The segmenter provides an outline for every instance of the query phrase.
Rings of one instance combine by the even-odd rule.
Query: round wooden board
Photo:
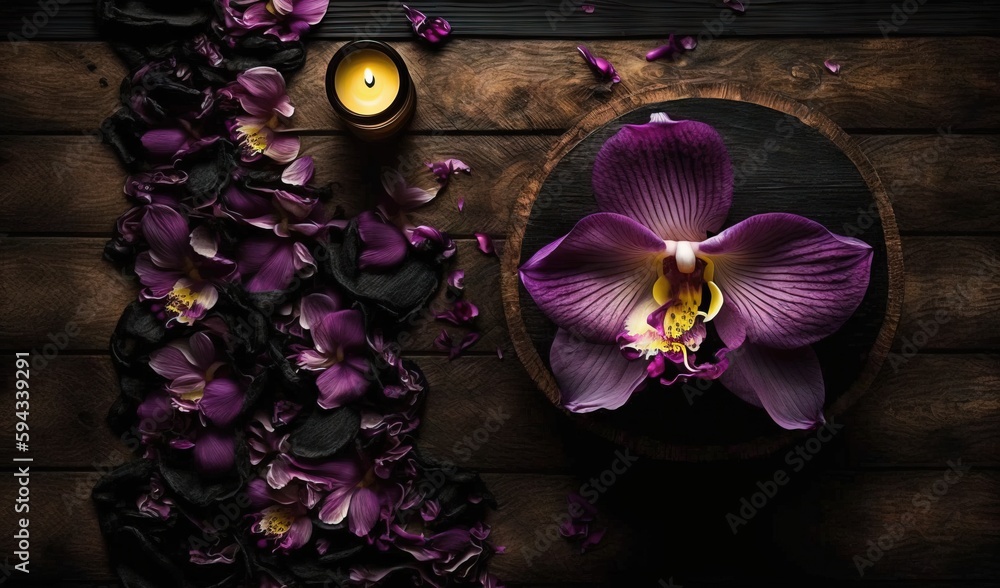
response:
[[[871,283],[861,307],[839,332],[814,346],[822,363],[827,393],[826,418],[839,415],[869,388],[887,355],[899,319],[903,290],[901,247],[890,200],[875,171],[857,144],[829,119],[805,105],[771,92],[724,84],[703,86],[659,87],[617,98],[586,116],[555,145],[541,171],[529,180],[511,215],[511,231],[503,254],[501,284],[504,308],[516,353],[535,382],[553,403],[559,405],[559,388],[548,366],[548,350],[557,328],[540,312],[520,283],[516,269],[541,247],[568,232],[580,218],[597,210],[591,187],[591,171],[597,151],[624,124],[645,124],[652,112],[665,112],[673,118],[698,120],[713,125],[725,139],[736,177],[733,205],[725,226],[763,212],[791,212],[816,220],[838,234],[849,234],[870,243],[874,250]],[[695,461],[754,457],[774,453],[805,433],[779,429],[762,409],[747,405],[716,383],[709,387],[665,388],[655,384],[635,394],[622,409],[584,414],[566,413],[575,423],[650,458]]]

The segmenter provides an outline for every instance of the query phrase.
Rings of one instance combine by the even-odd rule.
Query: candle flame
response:
[[[370,68],[365,68],[364,73],[364,81],[366,86],[370,88],[374,87],[375,81],[374,74]]]

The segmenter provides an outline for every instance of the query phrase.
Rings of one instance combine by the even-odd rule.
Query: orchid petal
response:
[[[300,150],[301,145],[299,137],[285,133],[273,132],[262,154],[281,164],[289,163],[296,159]]]
[[[836,332],[860,305],[868,286],[873,252],[870,246],[857,239],[835,235],[818,223],[796,215],[781,213],[770,213],[751,217],[700,244],[699,251],[714,262],[714,280],[725,296],[727,305],[742,317],[747,340],[774,348],[789,349],[811,344]],[[718,324],[731,319],[731,313],[721,313],[714,321]],[[742,341],[724,339],[728,347],[733,347]],[[720,326],[720,335],[725,334],[725,328]]]
[[[235,466],[235,444],[232,436],[214,429],[206,429],[200,434],[193,448],[195,465],[203,474],[216,475],[228,472]]]
[[[720,135],[709,125],[695,121],[672,121],[665,114],[653,114],[649,123],[641,125],[626,125],[606,142],[596,157],[593,172],[593,189],[599,208],[603,211],[620,213],[642,223],[663,239],[698,242],[704,239],[707,231],[718,231],[724,222],[731,206],[733,188],[733,172],[728,153]]]
[[[395,226],[382,221],[373,213],[366,212],[359,215],[357,225],[359,236],[364,246],[358,259],[358,268],[363,269],[388,269],[399,265],[406,257],[408,249],[408,243],[405,235]]]
[[[621,331],[628,315],[642,300],[652,295],[652,288],[657,276],[656,257],[664,251],[664,242],[638,222],[621,215],[609,213],[597,213],[584,218],[564,237],[540,250],[520,270],[522,282],[540,309],[560,327],[595,342],[612,343]]]
[[[304,296],[300,303],[300,315],[299,320],[300,326],[305,329],[311,329],[313,325],[317,324],[327,315],[342,309],[343,305],[339,297],[332,294],[322,293],[315,293]]]
[[[303,186],[309,183],[312,179],[314,175],[314,159],[310,156],[306,156],[293,161],[283,172],[281,178],[283,183],[291,185]]]
[[[367,343],[363,316],[360,311],[351,309],[337,311],[326,315],[312,327],[312,336],[317,349],[322,352],[336,354],[336,349],[356,350],[364,347]]]
[[[825,397],[823,374],[815,353],[809,345],[795,349],[779,350],[752,344],[746,344],[728,355],[729,365],[720,378],[720,382],[736,395],[753,404],[763,407],[777,424],[786,429],[808,429],[824,422],[822,411]]]
[[[429,202],[437,196],[439,189],[427,190],[409,185],[401,173],[396,168],[383,168],[381,179],[384,190],[401,209],[405,211],[412,210]]]
[[[824,61],[824,67],[831,73],[835,75],[840,73],[841,67],[840,63],[828,59]]]
[[[289,551],[301,548],[308,542],[312,534],[312,523],[308,517],[297,517],[292,523],[286,535],[280,545],[282,549]]]
[[[593,54],[589,49],[584,46],[578,46],[577,48],[596,76],[603,81],[609,81],[613,83],[620,83],[620,77],[611,63],[607,60]]]
[[[369,488],[363,487],[356,490],[353,495],[348,513],[348,525],[351,532],[360,537],[368,534],[374,526],[378,518],[381,508],[378,494]]]
[[[240,105],[251,116],[269,119],[276,113],[286,117],[291,117],[294,113],[294,109],[287,95],[285,81],[281,73],[271,67],[263,66],[249,69],[237,76],[237,81],[247,92],[239,97]]]
[[[150,245],[150,254],[154,263],[161,266],[173,266],[181,262],[190,251],[188,222],[181,214],[171,208],[161,205],[149,205],[141,223],[144,237]]]
[[[595,344],[573,336],[569,331],[560,328],[553,342],[550,354],[551,367],[561,389],[561,404],[572,412],[582,413],[602,409],[614,410],[622,406],[647,377],[647,363],[642,361],[630,361],[623,356],[616,344]]]
[[[483,254],[491,255],[495,253],[495,247],[492,239],[488,234],[476,232],[474,235],[477,240],[479,249]]]
[[[328,11],[329,7],[329,0],[295,0],[293,14],[299,19],[303,20],[310,25],[316,25],[320,23]]]
[[[236,382],[227,378],[219,378],[211,381],[204,387],[204,394],[199,402],[199,406],[203,414],[216,426],[225,427],[231,424],[239,415],[243,407],[244,393]]]
[[[340,362],[323,371],[317,379],[317,386],[320,392],[317,402],[320,407],[326,409],[334,409],[351,403],[362,397],[369,387],[369,382],[365,374],[346,362]]]

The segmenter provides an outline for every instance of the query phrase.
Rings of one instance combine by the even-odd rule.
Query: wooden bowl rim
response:
[[[882,223],[888,264],[888,296],[882,325],[859,377],[824,413],[828,419],[839,416],[870,388],[887,357],[900,318],[903,294],[903,266],[901,244],[890,198],[875,169],[859,145],[833,121],[813,108],[778,93],[731,83],[658,86],[619,96],[583,116],[549,151],[545,165],[527,181],[512,210],[510,227],[501,262],[501,289],[504,311],[514,349],[529,375],[550,401],[583,428],[650,458],[681,461],[703,461],[760,457],[772,454],[806,435],[805,431],[781,431],[736,444],[696,445],[674,444],[620,430],[583,414],[572,413],[559,405],[560,393],[554,377],[542,360],[529,336],[521,314],[518,272],[524,235],[534,202],[545,181],[564,156],[592,133],[629,112],[651,104],[690,98],[706,98],[748,102],[787,114],[818,131],[845,153],[861,174],[876,202]]]

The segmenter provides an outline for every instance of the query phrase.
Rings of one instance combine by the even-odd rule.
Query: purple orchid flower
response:
[[[198,412],[215,425],[225,427],[232,423],[242,410],[245,393],[236,376],[226,362],[219,360],[216,344],[207,332],[199,332],[186,339],[173,341],[165,347],[153,351],[150,355],[149,365],[156,373],[170,381],[166,387],[176,407],[183,412]]]
[[[267,466],[267,480],[271,487],[280,489],[296,480],[327,494],[318,505],[318,518],[325,524],[340,524],[346,520],[350,531],[360,537],[368,535],[384,513],[394,512],[402,496],[402,487],[381,477],[387,473],[384,469],[380,470],[378,462],[359,454],[349,457],[320,462],[297,459],[288,455],[281,455]]]
[[[384,220],[382,216],[374,212],[366,211],[357,216],[358,235],[362,245],[358,260],[358,268],[364,270],[385,270],[393,268],[403,262],[407,255],[409,244],[405,235],[397,226]]]
[[[579,46],[577,49],[591,68],[595,75],[603,82],[609,82],[612,84],[620,82],[620,77],[611,63],[606,59],[594,55],[589,49],[584,46]]]
[[[284,42],[297,41],[314,26],[321,22],[329,7],[329,0],[260,0],[252,2],[242,15],[235,18],[236,24],[248,30],[257,30],[264,29],[264,33],[277,37]],[[244,5],[248,2],[238,2]]]
[[[283,121],[293,116],[295,110],[287,94],[285,80],[275,68],[263,66],[249,69],[238,75],[236,82],[220,91],[220,95],[225,99],[238,102],[244,113],[236,117],[229,125],[233,138],[242,146],[244,161],[255,161],[265,156],[279,163],[288,164],[297,158],[300,148],[300,140],[296,136],[280,131]]]
[[[607,141],[597,157],[593,172],[593,188],[600,212],[583,218],[567,235],[541,249],[520,269],[521,280],[539,307],[559,328],[551,352],[551,365],[562,391],[562,405],[575,412],[620,408],[648,377],[658,377],[667,385],[686,378],[718,379],[737,396],[764,409],[784,429],[809,428],[823,421],[824,387],[819,362],[809,345],[837,331],[858,307],[868,286],[873,249],[858,239],[835,235],[816,222],[792,214],[774,213],[753,216],[707,239],[707,233],[720,231],[730,208],[733,188],[732,167],[723,140],[711,126],[696,121],[674,121],[659,112],[645,125],[628,125]],[[725,346],[711,362],[698,363],[694,356],[711,321]],[[703,288],[710,294],[703,306]]]
[[[174,321],[185,324],[192,324],[203,317],[214,305],[218,298],[217,284],[234,280],[237,275],[237,268],[235,263],[214,253],[206,256],[194,249],[187,221],[176,211],[164,205],[149,205],[140,223],[143,235],[150,246],[149,250],[142,253],[136,258],[135,269],[144,288],[140,293],[140,300],[166,301],[161,305],[154,305],[154,310],[170,323]]]
[[[437,44],[447,39],[451,33],[451,26],[449,22],[441,17],[428,18],[425,14],[404,4],[402,7],[408,20],[409,20],[415,34],[432,44]]]
[[[249,482],[247,492],[251,507],[257,511],[252,518],[251,532],[262,536],[257,545],[262,549],[270,547],[273,552],[291,552],[304,546],[312,536],[313,526],[309,511],[316,503],[317,495],[303,484],[291,483],[280,489],[273,489],[264,479],[256,478]]]
[[[300,348],[294,357],[299,367],[306,370],[319,372],[316,383],[319,390],[318,405],[325,409],[333,409],[350,403],[362,397],[369,387],[368,375],[370,368],[367,353],[368,346],[365,331],[363,314],[355,309],[342,310],[333,298],[320,295],[311,295],[303,298],[301,305],[301,323],[311,334],[313,348]]]

